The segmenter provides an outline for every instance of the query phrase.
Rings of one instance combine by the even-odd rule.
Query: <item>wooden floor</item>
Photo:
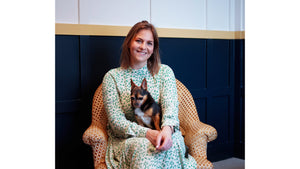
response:
[[[213,162],[214,168],[215,169],[244,169],[245,167],[245,160],[236,158],[228,158],[230,159],[226,159],[221,161]]]

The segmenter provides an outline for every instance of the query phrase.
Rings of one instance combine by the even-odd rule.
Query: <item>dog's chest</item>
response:
[[[142,120],[144,124],[151,128],[152,127],[151,122],[152,118],[148,116],[145,116],[145,113],[140,110],[142,109],[138,108],[137,108],[133,111],[135,111],[135,113],[138,117],[138,118]]]

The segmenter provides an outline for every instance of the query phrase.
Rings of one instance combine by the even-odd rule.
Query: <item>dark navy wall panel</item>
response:
[[[219,135],[216,140],[208,144],[208,159],[214,161],[223,159],[234,156],[243,158],[244,150],[244,97],[243,93],[244,89],[244,40],[193,39],[177,38],[160,38],[160,51],[162,63],[169,65],[174,71],[176,78],[186,85],[194,97],[200,120],[213,126],[217,129]],[[83,133],[89,125],[91,121],[91,114],[92,98],[96,89],[100,84],[105,73],[112,68],[118,67],[122,44],[125,37],[85,36],[56,36],[56,60],[56,71],[57,80],[56,84],[57,103],[62,100],[66,101],[61,108],[55,113],[68,112],[56,117],[56,132],[63,137],[59,142],[67,142],[74,146],[73,151],[77,150],[77,154],[72,156],[78,156],[78,168],[93,168],[91,149],[82,142],[81,137]],[[66,156],[72,151],[68,147],[57,153]],[[68,105],[67,101],[73,103]],[[67,135],[68,132],[73,134]]]
[[[80,69],[79,46],[79,38],[76,36],[56,36],[56,48],[55,55],[56,53],[55,64],[56,77],[55,75],[56,92],[55,94],[56,100],[56,112],[64,112],[79,111],[79,105],[78,107],[80,96]]]
[[[55,83],[56,87],[56,99],[55,130],[55,161],[56,169],[82,168],[91,169],[93,168],[93,159],[89,154],[93,153],[90,148],[82,143],[82,131],[87,126],[83,126],[79,115],[82,110],[82,85],[81,87],[82,80],[81,76],[80,37],[78,36],[68,36],[56,35],[55,54],[56,52],[55,61],[55,71],[56,79]]]
[[[168,64],[173,70],[177,79],[181,80],[186,86],[189,90],[193,90],[205,87],[206,69],[206,40],[200,39],[191,39],[169,38],[160,38],[160,51],[162,63]]]
[[[224,144],[229,143],[229,131],[230,133],[229,126],[228,128],[230,121],[229,123],[230,111],[229,109],[230,105],[229,96],[219,96],[211,98],[212,102],[211,104],[214,106],[209,107],[208,113],[208,117],[210,124],[214,126],[217,129],[218,133],[218,139],[213,143],[216,144]]]
[[[246,158],[244,157],[245,151],[245,116],[244,112],[245,112],[245,64],[245,41],[243,40],[237,40],[232,42],[233,46],[235,46],[234,54],[237,56],[236,63],[236,69],[241,71],[236,71],[236,77],[237,85],[239,85],[235,87],[235,102],[240,104],[236,104],[236,109],[239,113],[235,116],[235,134],[236,132],[235,139],[235,154],[242,158]]]
[[[197,110],[200,121],[205,122],[207,121],[207,98],[205,97],[199,98],[195,98],[194,96],[195,105],[197,106]]]
[[[225,88],[229,87],[230,83],[230,68],[231,70],[230,60],[229,49],[230,51],[229,44],[229,40],[208,40],[207,43],[207,72],[208,76],[207,77],[207,88],[221,88],[221,87]]]
[[[106,72],[112,68],[119,67],[119,60],[121,52],[121,46],[125,37],[108,37],[86,36],[80,36],[80,50],[82,69],[82,81],[83,91],[85,96],[93,94],[96,89],[101,82]]]

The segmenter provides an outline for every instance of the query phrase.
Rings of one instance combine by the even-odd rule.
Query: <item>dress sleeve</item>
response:
[[[112,76],[110,72],[109,72],[104,76],[102,89],[103,91],[103,101],[106,113],[107,113],[109,128],[111,129],[113,133],[109,133],[117,137],[123,138],[134,137],[145,137],[148,129],[126,119],[125,115],[122,109],[120,98],[120,93],[117,88],[117,83],[116,79]]]
[[[172,126],[179,127],[178,110],[178,99],[176,82],[173,70],[170,67],[166,66],[162,72],[161,86],[160,93],[161,93],[160,100],[163,115],[162,122],[162,127],[167,125]]]

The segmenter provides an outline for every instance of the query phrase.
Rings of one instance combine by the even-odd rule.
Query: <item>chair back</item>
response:
[[[96,125],[98,127],[102,129],[104,129],[104,131],[106,131],[107,121],[108,121],[103,102],[102,86],[102,82],[95,92],[93,99],[92,108],[92,125]]]
[[[176,78],[177,91],[178,95],[179,107],[178,117],[180,122],[180,129],[182,133],[182,135],[185,135],[186,131],[192,129],[195,123],[199,123],[199,119],[197,111],[194,100],[191,94],[187,88],[178,80]]]

